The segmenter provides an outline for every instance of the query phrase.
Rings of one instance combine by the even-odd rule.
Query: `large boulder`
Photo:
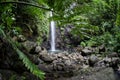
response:
[[[37,43],[33,42],[34,41],[30,41],[26,40],[28,41],[22,42],[22,44],[27,51],[29,52],[37,46]]]
[[[82,55],[84,56],[91,55],[93,53],[92,48],[86,47],[82,50]]]
[[[113,72],[115,71],[111,68],[105,68],[101,70],[88,72],[87,74],[81,73],[83,74],[77,74],[79,75],[69,78],[60,78],[56,80],[120,80],[120,76],[117,72]]]

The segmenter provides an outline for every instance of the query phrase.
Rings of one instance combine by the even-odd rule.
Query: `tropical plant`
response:
[[[72,25],[73,27],[71,32],[72,34],[72,36],[79,37],[84,41],[80,44],[83,44],[85,47],[86,45],[88,46],[105,44],[107,46],[105,47],[110,47],[109,49],[113,51],[119,52],[120,42],[120,37],[119,33],[120,27],[120,0],[6,0],[9,1],[15,1],[14,4],[9,3],[5,4],[0,4],[0,24],[1,34],[3,34],[5,38],[6,36],[10,38],[6,38],[11,44],[20,57],[23,61],[23,62],[30,71],[37,75],[40,74],[39,77],[41,78],[42,73],[38,72],[37,74],[38,69],[36,69],[36,68],[18,48],[18,47],[13,41],[12,43],[11,37],[21,34],[25,35],[26,37],[39,35],[39,37],[37,37],[37,41],[38,39],[41,44],[43,40],[43,37],[48,37],[49,33],[49,21],[52,19],[57,22],[58,25],[56,26],[61,26],[65,27],[68,25]],[[49,14],[50,11],[52,11],[54,15],[52,16],[54,17],[50,17]],[[45,8],[40,9],[36,8],[36,5],[38,5],[37,7],[42,8],[38,6],[41,6]],[[19,1],[25,1],[20,4],[17,4],[21,2]],[[32,3],[32,6],[30,6],[31,4],[29,3]],[[23,4],[28,4],[26,5],[22,5]],[[0,0],[3,1],[5,0]]]
[[[31,70],[29,71],[31,72],[35,75],[37,76],[42,80],[45,78],[44,75],[44,73],[37,68],[36,65],[33,64],[23,52],[19,50],[17,46],[18,44],[16,46],[16,43],[12,41],[11,37],[6,35],[2,29],[0,27],[0,35],[4,35],[3,36],[12,46],[15,51],[16,51],[20,58],[23,62],[27,68],[27,69]]]
[[[20,32],[18,31],[22,29],[20,27],[16,27],[15,25],[16,21],[15,12],[14,14],[13,9],[16,9],[14,7],[16,6],[12,4],[6,4],[4,5],[0,5],[0,17],[1,15],[0,24],[0,36],[4,36],[1,38],[5,38],[6,40],[7,41],[11,44],[13,49],[15,50],[13,51],[17,51],[16,52],[19,56],[20,58],[23,62],[27,68],[28,69],[29,69],[31,73],[32,73],[38,77],[42,80],[45,78],[44,75],[45,73],[39,70],[36,65],[32,63],[24,53],[19,49],[19,45],[18,42],[14,42],[12,39],[13,36],[16,36],[22,33],[18,33]]]

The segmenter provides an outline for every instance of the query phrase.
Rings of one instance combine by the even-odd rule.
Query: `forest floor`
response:
[[[37,46],[35,42],[28,41],[26,41],[21,43],[24,47],[25,51],[24,49],[23,51],[30,59],[33,63],[35,63],[38,68],[46,73],[46,79],[44,80],[119,80],[120,78],[120,66],[119,68],[120,60],[119,55],[115,52],[109,53],[111,54],[104,55],[105,48],[103,45],[98,47],[87,47],[83,48],[79,47],[76,48],[76,52],[72,52],[62,51],[55,53],[51,53],[44,48],[38,45]],[[18,57],[18,55],[9,47],[7,43],[2,43],[0,47],[1,49],[1,53],[5,53],[4,54],[0,54],[0,80],[39,80],[39,79],[31,74],[25,67],[21,61]]]

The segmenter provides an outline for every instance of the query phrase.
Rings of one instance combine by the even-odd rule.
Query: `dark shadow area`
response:
[[[116,71],[114,71],[115,80],[120,80],[120,71],[118,70]]]

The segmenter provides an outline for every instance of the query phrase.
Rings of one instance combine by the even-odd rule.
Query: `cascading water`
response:
[[[56,33],[55,28],[55,22],[52,20],[50,23],[51,36],[51,42],[50,40],[51,47],[51,51],[56,51],[55,46],[55,38],[56,36],[55,31]],[[51,18],[53,15],[53,13],[51,11],[50,14]]]

